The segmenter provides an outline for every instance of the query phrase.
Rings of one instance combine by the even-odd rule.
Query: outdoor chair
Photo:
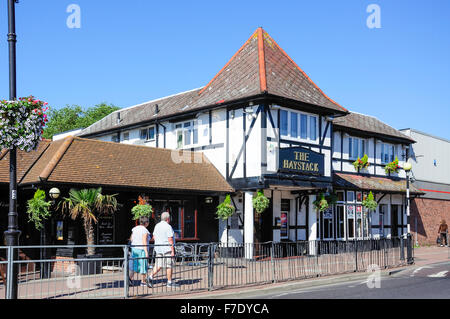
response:
[[[195,248],[193,245],[184,243],[177,243],[175,246],[175,253],[177,258],[181,258],[181,262],[183,263],[186,258],[191,258],[191,259],[195,258]]]

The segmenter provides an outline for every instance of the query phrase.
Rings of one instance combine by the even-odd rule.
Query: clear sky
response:
[[[258,0],[222,1],[185,0],[181,1],[118,0],[21,0],[16,6],[17,56],[17,95],[22,96],[32,94],[56,108],[76,104],[86,107],[105,102],[126,107],[206,85],[257,28],[262,26],[328,96],[350,110],[375,116],[397,129],[410,127],[450,140],[450,0],[383,0],[359,1],[355,0],[275,1]],[[0,40],[0,98],[9,98],[6,0],[0,2]],[[70,4],[78,4],[81,10],[81,27],[71,29],[65,24],[70,14],[65,11]],[[368,28],[366,21],[371,14],[365,11],[370,4],[377,4],[381,10],[381,28]]]

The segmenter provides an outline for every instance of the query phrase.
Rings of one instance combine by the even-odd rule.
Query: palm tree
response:
[[[112,214],[117,210],[118,206],[116,195],[118,194],[110,195],[102,195],[102,188],[98,188],[96,189],[83,189],[79,190],[71,189],[69,192],[69,197],[62,200],[62,211],[70,216],[74,220],[78,218],[82,218],[86,236],[86,241],[88,246],[94,245],[94,229],[93,225],[97,223],[97,217],[101,214]],[[95,247],[87,247],[87,255],[95,255]]]

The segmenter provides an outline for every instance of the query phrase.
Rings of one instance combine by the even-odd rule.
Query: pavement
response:
[[[231,288],[214,291],[198,292],[190,292],[187,294],[182,294],[158,296],[150,296],[146,298],[155,299],[243,299],[260,298],[286,295],[286,292],[299,291],[303,289],[333,285],[337,285],[354,281],[366,281],[368,277],[367,272],[359,272],[355,273],[327,276],[303,280],[296,280],[284,282],[261,285],[256,285],[243,288]],[[414,249],[414,257],[415,261],[412,265],[381,270],[380,273],[382,279],[397,276],[409,277],[409,274],[413,274],[432,265],[436,266],[443,265],[447,266],[450,261],[450,247],[426,246]]]

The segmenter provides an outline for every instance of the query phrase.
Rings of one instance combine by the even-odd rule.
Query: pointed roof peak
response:
[[[263,93],[268,93],[314,105],[340,111],[348,112],[349,111],[327,96],[288,55],[262,27],[258,27],[247,40],[224,66],[198,94],[200,100],[205,96],[205,103],[211,104]]]

